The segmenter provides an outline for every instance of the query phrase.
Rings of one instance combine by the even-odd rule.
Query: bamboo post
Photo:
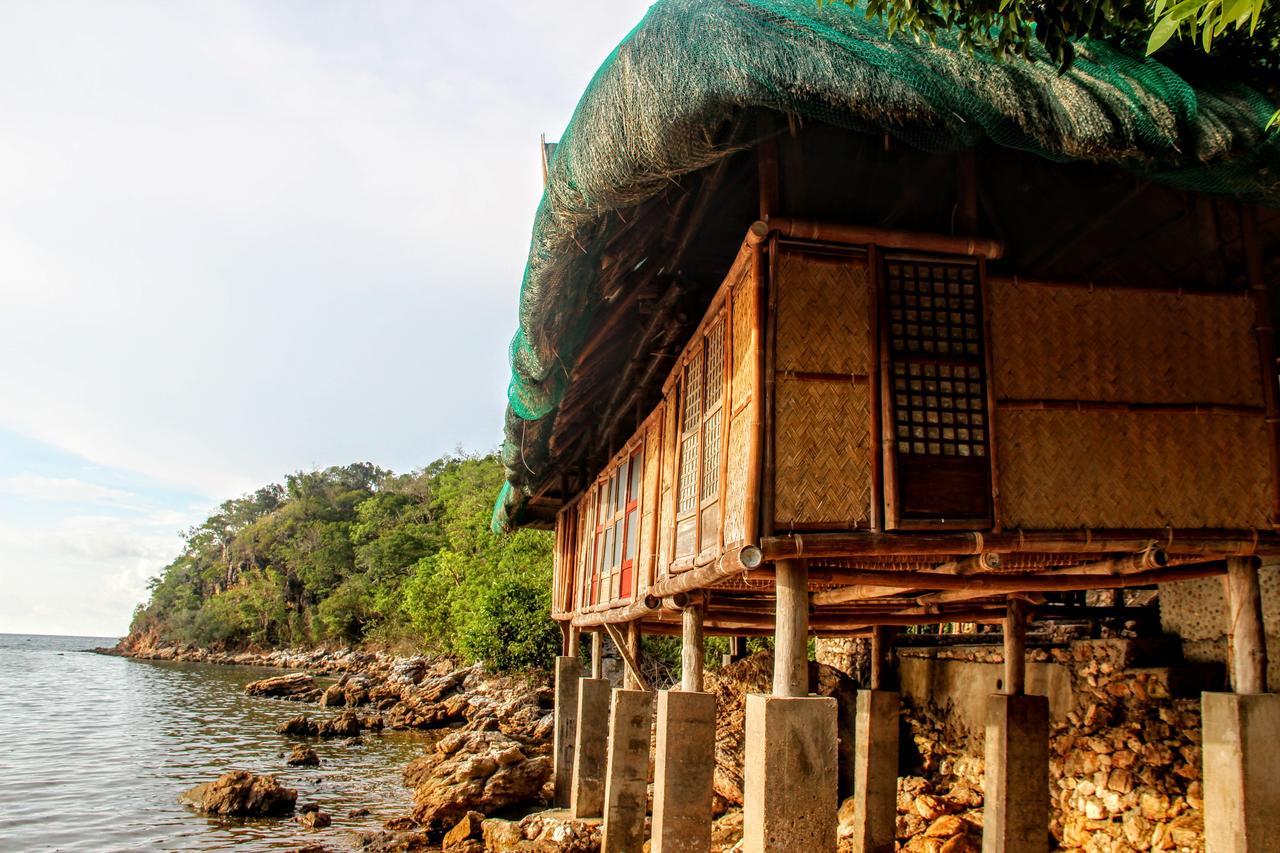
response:
[[[703,605],[699,603],[685,608],[682,613],[682,667],[681,688],[683,692],[703,692],[703,670],[704,654],[703,631]]]
[[[633,689],[647,690],[648,688],[641,673],[642,662],[641,645],[641,625],[639,621],[635,621],[628,624],[627,637],[627,645],[632,665],[630,669],[631,677],[627,686]]]
[[[604,636],[602,630],[596,630],[592,635],[591,666],[592,679],[599,679],[603,678],[603,642]]]
[[[1025,667],[1026,630],[1028,606],[1023,599],[1011,596],[1008,600],[1004,626],[1004,660],[1005,677],[1004,692],[1009,695],[1023,695],[1025,691]]]
[[[1255,694],[1267,692],[1267,658],[1258,573],[1258,561],[1254,558],[1228,558],[1226,562],[1225,588],[1228,617],[1228,648],[1232,688],[1236,694]]]
[[[804,560],[779,561],[776,566],[776,601],[773,694],[780,697],[802,697],[808,694],[808,652],[807,647],[809,622],[808,565]]]
[[[627,637],[612,623],[604,623],[604,627],[615,644],[624,662],[626,668],[623,689],[634,690],[649,690],[641,672],[638,654],[633,654],[633,644],[630,639],[635,638],[634,648],[638,650],[639,631],[637,623],[629,623]]]
[[[872,631],[871,638],[869,685],[871,690],[881,690],[892,689],[891,679],[892,663],[892,644],[896,630],[889,626],[875,626]]]

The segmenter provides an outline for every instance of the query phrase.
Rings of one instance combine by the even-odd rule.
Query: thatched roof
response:
[[[1181,189],[1229,195],[1280,208],[1280,144],[1263,130],[1274,106],[1258,92],[1237,82],[1190,82],[1161,64],[1096,42],[1080,43],[1072,70],[1061,76],[1048,60],[998,62],[988,55],[970,55],[951,44],[918,44],[909,37],[887,38],[883,26],[840,3],[817,4],[816,0],[660,0],[597,71],[552,157],[547,188],[536,215],[511,354],[512,371],[504,450],[509,479],[495,509],[495,528],[514,523],[526,497],[556,468],[549,444],[556,416],[590,327],[614,293],[601,292],[602,268],[612,261],[603,248],[633,224],[631,215],[683,176],[706,169],[754,141],[749,134],[725,142],[725,126],[755,128],[750,116],[773,111],[852,130],[886,134],[924,151],[957,150],[988,143],[1028,151],[1052,160],[1109,164]]]

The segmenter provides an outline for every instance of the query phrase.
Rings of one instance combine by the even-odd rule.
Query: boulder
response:
[[[311,748],[302,744],[294,746],[286,761],[287,766],[319,766],[320,760],[316,752]]]
[[[334,684],[326,688],[322,694],[319,703],[321,707],[335,707],[342,706],[345,702],[344,689],[338,684]]]
[[[442,738],[436,746],[437,761],[428,767],[425,762],[417,769],[413,816],[418,825],[429,831],[443,831],[451,827],[471,811],[489,814],[522,803],[540,801],[543,787],[551,775],[551,759],[545,756],[529,758],[522,750],[522,745],[498,732],[458,732]]]
[[[313,677],[305,673],[296,673],[287,675],[272,677],[249,683],[245,688],[245,692],[250,695],[280,698],[300,698],[314,694],[318,691]]]
[[[319,729],[319,735],[326,738],[341,737],[351,737],[359,735],[364,727],[363,722],[357,713],[351,710],[345,710],[333,718],[320,724]]]
[[[310,829],[320,829],[328,827],[332,824],[332,817],[316,808],[304,812],[296,817],[296,821],[305,828]]]
[[[180,802],[193,807],[202,813],[231,816],[284,816],[294,812],[298,791],[280,785],[274,776],[257,776],[246,771],[238,770],[225,773],[216,780],[196,786],[185,792],[179,798]]]
[[[307,737],[313,737],[319,735],[320,724],[306,715],[298,715],[291,718],[277,728],[277,733],[290,736]]]
[[[554,851],[567,851],[571,853],[595,853],[601,849],[601,828],[598,822],[589,822],[544,814],[532,814],[517,822],[490,818],[483,822],[483,845],[480,849],[494,853],[508,853],[514,851],[533,853],[550,853]]]
[[[460,853],[483,853],[484,849],[483,838],[483,823],[485,819],[484,815],[475,811],[470,811],[450,830],[444,836],[442,842],[442,850]]]

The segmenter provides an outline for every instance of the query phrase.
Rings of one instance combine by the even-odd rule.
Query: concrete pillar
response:
[[[983,853],[1044,853],[1048,850],[1049,822],[1048,697],[1035,695],[1012,695],[992,694],[988,700],[985,733],[985,796],[983,826]]]
[[[898,765],[900,696],[897,692],[882,690],[859,690],[857,696],[857,712],[855,728],[854,811],[852,841],[854,853],[892,853],[895,849],[895,832]]]
[[[553,737],[554,799],[557,807],[568,807],[570,799],[570,787],[574,761],[574,744],[577,727],[578,690],[581,671],[579,659],[575,656],[558,656],[555,662],[555,723]]]
[[[1261,694],[1203,693],[1202,700],[1203,773],[1205,841],[1208,853],[1277,850],[1276,823],[1280,810],[1280,694]]]
[[[649,760],[654,708],[654,695],[651,691],[614,689],[610,718],[602,848],[602,853],[639,853],[644,843]]]
[[[715,762],[715,698],[711,693],[660,691],[658,695],[652,842],[652,853],[706,853],[710,850],[711,838],[713,780]]]
[[[579,683],[576,737],[574,747],[574,760],[569,807],[574,818],[597,818],[603,816],[608,750],[611,683],[605,678],[582,678]]]
[[[752,694],[747,696],[744,774],[744,852],[787,851],[811,853],[835,853],[837,842],[837,700],[823,697],[786,697]]]

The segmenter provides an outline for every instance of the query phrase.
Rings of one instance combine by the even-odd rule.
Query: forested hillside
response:
[[[560,633],[548,616],[552,542],[549,533],[528,530],[499,538],[489,531],[490,508],[503,479],[496,455],[481,457],[447,456],[418,471],[398,476],[366,463],[299,473],[240,498],[226,501],[213,516],[187,533],[184,551],[150,582],[150,600],[136,610],[130,632],[209,647],[357,644],[407,645],[482,661],[498,669],[548,664],[559,648]]]

